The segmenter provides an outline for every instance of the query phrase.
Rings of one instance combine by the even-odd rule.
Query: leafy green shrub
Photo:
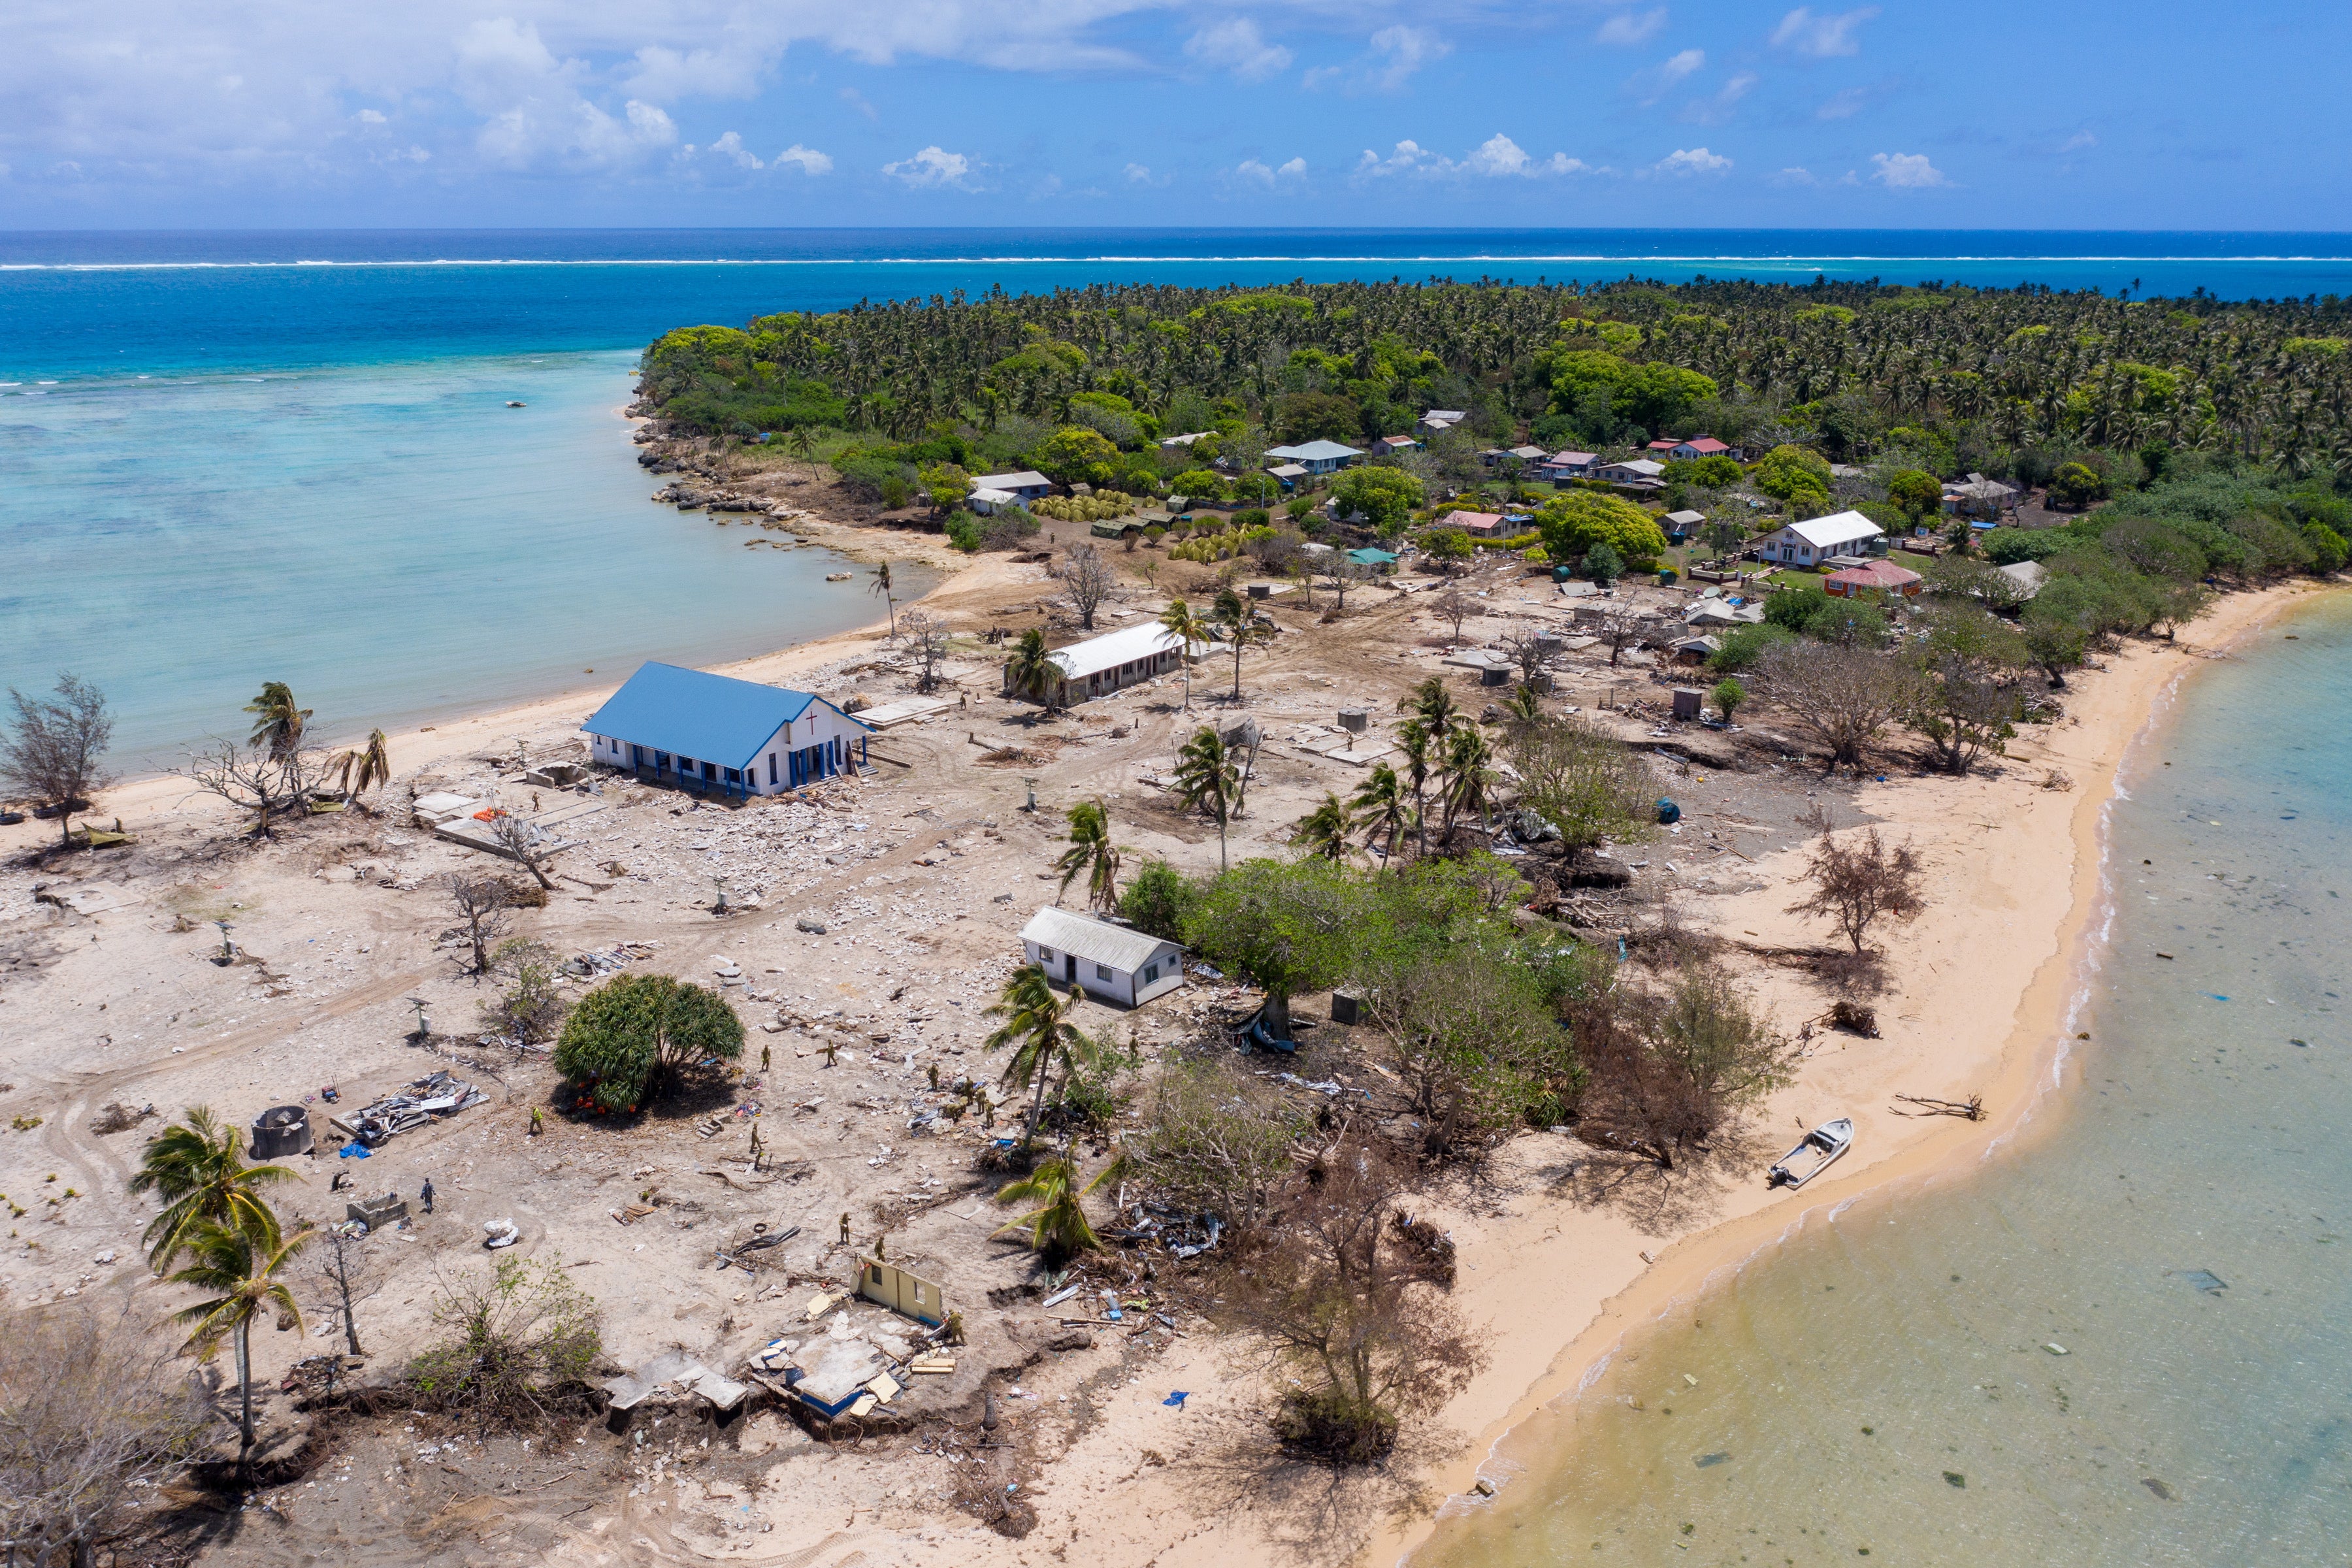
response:
[[[1200,898],[1199,888],[1164,858],[1154,858],[1144,865],[1130,879],[1119,900],[1119,914],[1139,931],[1166,941],[1181,941],[1187,917]]]
[[[410,1394],[426,1406],[462,1415],[479,1429],[530,1424],[551,1415],[554,1405],[590,1375],[602,1352],[597,1306],[555,1259],[526,1260],[509,1255],[499,1257],[488,1271],[463,1273],[442,1286],[430,1309],[433,1323],[452,1332],[420,1354],[409,1366]]]
[[[1727,675],[1751,668],[1775,646],[1798,640],[1798,635],[1785,627],[1769,623],[1734,626],[1720,636],[1721,647],[1707,660],[1707,668],[1712,672]]]
[[[553,1064],[599,1110],[632,1110],[651,1101],[670,1077],[712,1060],[733,1060],[742,1054],[743,1026],[730,1006],[718,994],[664,974],[620,975],[586,994],[565,1023],[553,1053]]]

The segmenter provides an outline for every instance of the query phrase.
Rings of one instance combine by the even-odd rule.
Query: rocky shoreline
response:
[[[650,474],[674,476],[648,498],[683,512],[703,511],[723,525],[736,516],[770,532],[791,535],[793,542],[821,546],[864,563],[907,560],[950,573],[969,565],[970,558],[949,547],[943,534],[882,523],[880,511],[856,501],[815,463],[792,467],[758,461],[741,447],[711,453],[709,439],[683,435],[662,423],[650,405],[638,402],[623,412],[638,423],[631,439],[638,446],[637,463]],[[804,500],[784,497],[780,490],[803,491]],[[867,517],[852,521],[851,511],[866,512]],[[770,541],[782,549],[793,543]]]

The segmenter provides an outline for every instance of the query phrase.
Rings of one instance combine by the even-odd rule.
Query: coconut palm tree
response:
[[[1244,650],[1249,646],[1271,641],[1276,634],[1271,627],[1260,623],[1244,597],[1229,587],[1220,591],[1213,603],[1208,623],[1232,644],[1234,662],[1234,680],[1230,700],[1239,702],[1241,696],[1241,670]]]
[[[329,765],[346,805],[357,795],[389,782],[392,774],[388,753],[388,741],[383,731],[379,728],[373,730],[364,746],[338,752]]]
[[[1000,1189],[995,1197],[1000,1205],[1035,1200],[1040,1206],[1001,1227],[996,1234],[1026,1229],[1031,1247],[1055,1268],[1079,1253],[1097,1248],[1101,1245],[1083,1209],[1082,1199],[1104,1184],[1120,1167],[1117,1161],[1081,1187],[1075,1162],[1066,1154],[1042,1163],[1030,1174]]]
[[[1460,814],[1483,815],[1488,805],[1490,789],[1497,776],[1493,766],[1494,751],[1484,734],[1475,726],[1465,724],[1454,729],[1448,740],[1445,759],[1445,778],[1442,799],[1444,813],[1442,830],[1449,841],[1455,817]]]
[[[1181,658],[1185,679],[1184,710],[1189,712],[1193,647],[1210,641],[1212,629],[1208,623],[1195,614],[1184,599],[1177,598],[1172,601],[1160,617],[1159,624],[1181,641]]]
[[[814,439],[807,426],[798,426],[792,431],[788,439],[788,446],[793,456],[809,468],[812,478],[814,473]]]
[[[273,1223],[266,1235],[239,1225],[204,1222],[186,1242],[193,1262],[172,1277],[172,1282],[215,1293],[213,1297],[173,1314],[174,1321],[196,1325],[186,1344],[208,1358],[223,1338],[234,1335],[240,1396],[240,1464],[254,1444],[250,1343],[251,1324],[266,1305],[276,1309],[279,1324],[299,1331],[301,1312],[279,1272],[312,1233],[308,1227],[281,1240]]]
[[[313,710],[299,708],[288,683],[274,680],[265,682],[257,697],[243,710],[257,716],[249,740],[252,745],[267,748],[271,760],[281,760],[299,749],[305,726]]]
[[[279,1225],[259,1189],[271,1184],[300,1179],[293,1170],[276,1164],[247,1165],[240,1156],[237,1130],[220,1121],[206,1105],[187,1110],[183,1122],[170,1125],[146,1147],[140,1170],[130,1178],[130,1192],[155,1194],[166,1205],[143,1234],[151,1268],[160,1276],[205,1224],[238,1226],[274,1247]]]
[[[1403,780],[1409,786],[1419,851],[1425,856],[1427,847],[1423,804],[1427,785],[1438,769],[1442,753],[1440,743],[1419,719],[1410,719],[1398,725],[1396,731],[1397,748],[1404,768]]]
[[[1295,825],[1290,845],[1306,849],[1310,856],[1339,862],[1347,859],[1354,821],[1347,803],[1341,801],[1335,793],[1327,791],[1321,804]]]
[[[1236,805],[1241,784],[1237,759],[1213,728],[1203,726],[1181,751],[1174,776],[1179,800],[1185,809],[1201,811],[1216,821],[1220,839],[1221,868],[1227,866],[1227,826]]]
[[[1006,1086],[1027,1086],[1034,1098],[1024,1142],[1035,1139],[1046,1088],[1058,1069],[1066,1079],[1073,1066],[1091,1055],[1091,1042],[1066,1018],[1076,999],[1055,992],[1044,968],[1032,963],[1015,970],[985,1016],[1005,1020],[982,1044],[990,1051],[1008,1046],[1014,1047],[1001,1079]]]
[[[1016,691],[1041,702],[1050,713],[1058,707],[1062,685],[1062,669],[1051,658],[1042,629],[1032,627],[1023,633],[1007,664],[1008,678]]]
[[[869,590],[871,594],[885,597],[890,623],[889,637],[895,641],[896,634],[892,571],[890,563],[886,561],[877,564],[872,574],[873,582]]]
[[[1376,837],[1383,840],[1381,852],[1388,864],[1394,868],[1402,865],[1396,856],[1396,843],[1407,820],[1418,821],[1418,805],[1408,799],[1402,781],[1391,764],[1383,762],[1376,764],[1351,799],[1352,826],[1365,830],[1368,850]]]
[[[1123,850],[1110,841],[1107,807],[1098,798],[1076,804],[1067,812],[1069,846],[1055,863],[1063,874],[1055,902],[1059,904],[1069,885],[1082,874],[1087,876],[1089,906],[1108,913],[1117,906],[1117,883]]]

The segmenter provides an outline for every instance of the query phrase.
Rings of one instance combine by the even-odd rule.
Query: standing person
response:
[[[435,1193],[434,1188],[429,1177],[424,1181],[420,1194],[423,1212],[427,1215],[432,1214]]]
[[[771,1058],[771,1047],[764,1043],[761,1047],[761,1068],[763,1075],[770,1071]]]

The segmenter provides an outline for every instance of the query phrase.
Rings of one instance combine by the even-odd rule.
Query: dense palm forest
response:
[[[1837,461],[1868,462],[1895,447],[1948,475],[1971,469],[2037,479],[2058,460],[2084,458],[2124,485],[2142,482],[2173,453],[2203,452],[2231,467],[2287,479],[2352,475],[2352,300],[2142,300],[2024,287],[2011,291],[1821,281],[1807,287],[1706,280],[1673,287],[1631,281],[1592,288],[1444,282],[1297,284],[1278,291],[1136,286],[868,303],[835,314],[762,316],[744,330],[698,326],[667,334],[645,356],[646,392],[680,428],[741,437],[811,426],[873,433],[903,441],[944,430],[1087,424],[1121,446],[1162,431],[1256,426],[1272,437],[1370,437],[1404,431],[1425,406],[1464,408],[1480,435],[1601,448],[1643,437],[1706,432],[1756,446],[1797,441]]]

